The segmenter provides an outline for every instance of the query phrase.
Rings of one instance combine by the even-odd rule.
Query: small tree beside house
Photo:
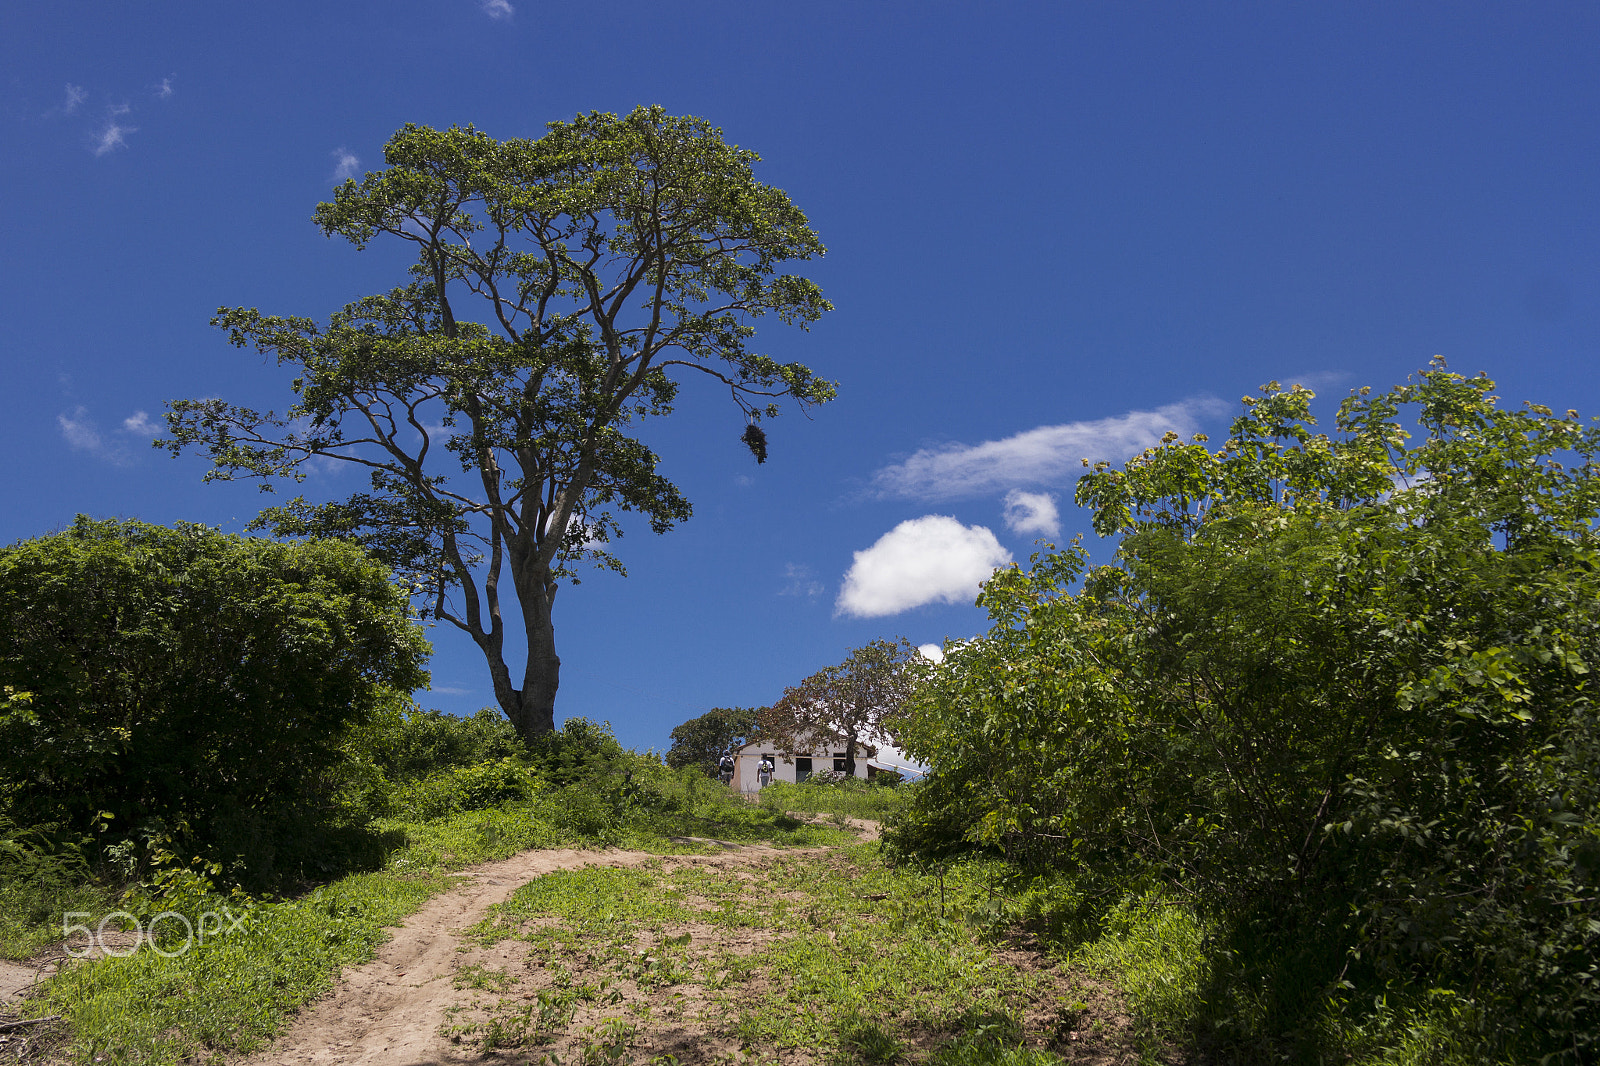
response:
[[[758,712],[756,734],[740,753],[739,781],[753,780],[753,774],[744,774],[746,759],[770,752],[786,771],[792,766],[796,781],[824,767],[855,778],[869,775],[867,760],[878,755],[880,746],[891,736],[891,720],[911,691],[916,675],[911,665],[921,659],[910,642],[879,639],[851,652],[842,663],[824,668],[786,691],[775,704]],[[820,767],[815,764],[818,757],[833,760]],[[779,780],[789,780],[789,774],[780,769]]]

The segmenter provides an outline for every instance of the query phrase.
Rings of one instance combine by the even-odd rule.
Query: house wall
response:
[[[773,780],[796,783],[798,767],[794,759],[809,757],[812,761],[812,773],[833,769],[835,758],[844,758],[843,750],[830,749],[809,753],[786,753],[778,751],[775,747],[757,742],[740,749],[735,756],[736,768],[732,786],[737,792],[754,793],[759,790],[758,769],[762,754],[771,754],[775,765]],[[855,777],[865,780],[868,776],[867,757],[861,752],[856,758]]]

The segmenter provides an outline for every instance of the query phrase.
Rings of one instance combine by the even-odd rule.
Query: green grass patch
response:
[[[131,900],[112,901],[112,890],[90,884],[7,882],[0,892],[33,892],[28,906],[7,911],[6,950],[21,957],[61,937],[63,910],[89,911],[91,927],[112,910],[124,907],[144,919],[169,908],[197,921],[202,912],[226,913],[225,931],[181,950],[182,924],[167,918],[156,946],[174,955],[166,957],[146,944],[128,958],[109,958],[69,965],[25,1006],[28,1016],[61,1014],[70,1034],[70,1055],[79,1062],[164,1064],[259,1048],[282,1030],[292,1012],[329,988],[343,967],[369,961],[391,927],[452,882],[449,872],[536,848],[617,846],[668,853],[718,849],[672,838],[697,837],[808,846],[855,838],[850,834],[801,823],[780,813],[750,805],[709,783],[703,787],[670,777],[643,798],[581,786],[543,790],[530,800],[489,809],[461,811],[424,821],[383,818],[371,825],[375,837],[403,842],[379,870],[347,876],[296,899],[262,900],[208,893],[198,877],[177,877],[165,892],[146,890]]]
[[[654,1017],[667,1028],[695,1024],[763,1056],[797,1049],[852,1062],[1000,1063],[1041,1066],[1061,1061],[1045,1045],[1057,1038],[1060,1019],[1079,1009],[1069,979],[1029,955],[1010,955],[993,903],[998,863],[967,863],[936,874],[885,867],[874,844],[857,844],[822,853],[782,855],[767,861],[704,865],[664,858],[640,867],[582,869],[550,873],[521,887],[471,931],[470,939],[484,947],[517,937],[529,946],[528,972],[549,975],[552,986],[526,989],[457,1023],[454,1033],[485,1048],[550,1046],[555,1056],[586,1055],[599,1033]],[[635,1031],[617,1046],[643,1062],[648,1038]],[[706,1008],[693,1018],[679,1014],[683,1002],[703,1002]]]
[[[877,785],[852,778],[835,781],[814,778],[801,783],[775,782],[759,792],[760,805],[769,809],[833,814],[876,821],[884,821],[908,804],[917,786],[913,783],[890,786]]]

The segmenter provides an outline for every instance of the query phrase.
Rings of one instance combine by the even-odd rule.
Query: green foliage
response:
[[[844,748],[848,773],[854,774],[856,755],[876,756],[878,744],[891,732],[893,722],[917,678],[924,661],[911,644],[902,638],[895,641],[878,639],[851,651],[842,663],[826,667],[787,690],[775,704],[758,712],[757,733],[760,740],[788,753],[819,752]]]
[[[670,734],[672,744],[666,756],[666,764],[675,769],[695,765],[708,776],[716,776],[720,759],[742,747],[755,729],[759,711],[754,708],[716,708],[675,727]]]
[[[561,786],[600,779],[629,777],[646,766],[653,768],[660,767],[659,760],[639,756],[623,748],[616,739],[608,723],[598,723],[582,717],[567,718],[559,730],[542,735],[531,744],[529,749],[540,770],[552,783]]]
[[[186,854],[205,853],[259,884],[311,872],[342,843],[335,838],[361,767],[351,753],[362,730],[391,716],[402,692],[426,682],[427,644],[407,614],[407,595],[390,582],[387,571],[352,545],[330,542],[284,544],[227,535],[199,526],[164,527],[80,518],[69,531],[0,549],[0,678],[8,695],[0,714],[0,797],[20,825],[54,824],[82,837],[129,840],[141,825],[160,826]]]
[[[1004,853],[1024,867],[1081,869],[1080,890],[1105,907],[1162,885],[1193,900],[1193,917],[1207,929],[1204,982],[1163,1018],[1186,1016],[1236,1057],[1331,1053],[1342,1045],[1383,1056],[1384,1012],[1425,1018],[1463,1057],[1586,1061],[1600,1045],[1600,787],[1593,772],[1600,734],[1588,673],[1600,656],[1599,429],[1537,405],[1503,410],[1486,378],[1465,379],[1437,364],[1410,383],[1376,396],[1364,388],[1341,405],[1336,439],[1313,432],[1308,391],[1269,386],[1246,404],[1221,450],[1172,438],[1116,471],[1101,463],[1079,485],[1100,532],[1123,534],[1117,565],[1085,573],[1082,551],[1046,552],[995,576],[981,594],[995,624],[987,637],[952,648],[912,704],[901,742],[936,769],[892,838],[904,854],[931,858],[973,845]]]
[[[468,717],[459,717],[439,711],[414,708],[394,719],[387,728],[371,730],[368,752],[390,781],[412,781],[449,769],[470,766],[525,754],[525,748],[509,722],[496,711],[485,708]]]
[[[456,766],[418,781],[398,786],[393,791],[392,808],[398,815],[411,820],[427,820],[455,812],[495,807],[509,801],[532,800],[545,787],[539,775],[517,760],[505,757],[498,760],[466,766]]]
[[[805,328],[831,308],[814,283],[780,268],[824,253],[817,235],[782,191],[754,179],[755,153],[730,144],[703,119],[643,106],[622,117],[595,112],[550,124],[544,137],[498,141],[469,126],[441,130],[407,124],[385,146],[386,169],[344,183],[315,213],[318,228],[362,248],[378,237],[416,252],[408,277],[390,291],[360,298],[323,322],[223,307],[213,320],[237,347],[252,347],[292,369],[295,403],[279,415],[206,399],[171,404],[169,450],[202,450],[213,463],[210,478],[301,479],[310,459],[358,464],[369,487],[335,503],[296,500],[264,512],[257,522],[278,534],[358,540],[412,584],[428,614],[467,633],[484,653],[498,704],[526,738],[552,730],[559,673],[551,614],[554,591],[586,561],[621,572],[606,546],[620,533],[617,511],[637,511],[657,534],[688,518],[692,508],[635,431],[635,422],[671,413],[682,378],[703,375],[731,394],[741,423],[777,415],[782,396],[805,406],[831,400],[835,387],[800,363],[783,363],[749,348],[757,317]],[[501,579],[513,583],[523,620],[524,675],[515,680],[506,662]]]

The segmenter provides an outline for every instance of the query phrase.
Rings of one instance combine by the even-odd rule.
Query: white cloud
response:
[[[332,180],[341,182],[353,178],[359,173],[360,162],[357,156],[341,146],[331,153],[336,162]]]
[[[836,605],[836,613],[861,618],[890,615],[935,602],[952,603],[971,602],[981,584],[998,567],[1011,562],[1011,556],[989,529],[981,526],[964,527],[952,516],[928,515],[901,523],[866,550],[854,553],[854,562],[845,577]]]
[[[790,563],[785,565],[784,577],[787,583],[780,591],[778,595],[790,595],[815,600],[825,589],[808,566]]]
[[[172,86],[173,77],[169,76],[162,79],[160,83],[154,87],[154,93],[158,99],[168,99],[174,94],[174,90]]]
[[[88,92],[83,87],[67,83],[65,87],[65,99],[57,113],[71,115],[88,97]]]
[[[131,458],[125,445],[121,441],[109,440],[103,436],[97,424],[84,406],[79,405],[69,414],[58,414],[57,419],[63,438],[73,450],[89,454],[118,466],[129,465]]]
[[[142,410],[138,410],[134,415],[123,420],[122,427],[125,432],[138,436],[152,439],[162,434],[163,428],[149,418],[148,414]]]
[[[79,404],[69,413],[58,414],[57,421],[63,438],[73,450],[85,453],[120,467],[132,465],[135,457],[123,435],[150,441],[163,430],[142,409],[122,421],[119,434],[109,435],[102,432],[98,424],[85,407]]]
[[[511,17],[514,13],[514,8],[508,0],[480,0],[480,7],[490,18],[498,20]]]
[[[1059,512],[1053,496],[1043,493],[1030,493],[1014,488],[1005,496],[1003,517],[1008,529],[1017,534],[1038,533],[1051,538],[1060,534]]]
[[[942,663],[945,657],[944,650],[940,645],[932,643],[928,643],[918,646],[917,650],[923,657],[936,664]]]
[[[1280,384],[1285,388],[1298,384],[1320,394],[1338,387],[1350,380],[1350,375],[1344,372],[1314,371],[1309,373],[1288,375],[1279,379]]]
[[[92,153],[98,157],[120,148],[127,146],[126,136],[137,131],[137,127],[125,126],[117,122],[112,117],[97,137]],[[109,110],[113,116],[124,114],[129,110],[125,105]]]
[[[873,484],[879,496],[937,500],[983,495],[1023,485],[1060,484],[1077,476],[1081,459],[1121,461],[1157,444],[1168,430],[1187,437],[1200,428],[1200,418],[1219,416],[1228,408],[1215,398],[1199,397],[1147,411],[1134,411],[1119,417],[1039,427],[999,440],[968,446],[957,444],[920,450],[902,463],[883,468],[874,475]]]

